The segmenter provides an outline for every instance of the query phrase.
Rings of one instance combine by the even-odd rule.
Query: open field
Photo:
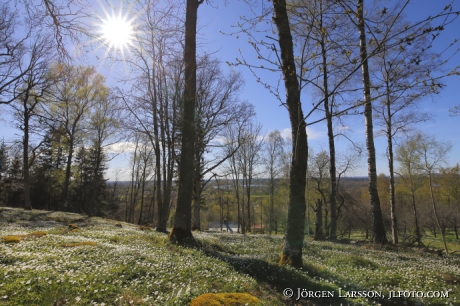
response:
[[[87,218],[78,214],[56,213],[0,208],[0,236],[4,238],[0,245],[0,305],[188,305],[193,298],[208,292],[246,292],[258,297],[263,305],[460,305],[460,258],[457,253],[447,258],[428,252],[390,247],[378,250],[359,240],[338,243],[306,241],[304,252],[305,268],[301,271],[277,265],[283,241],[281,236],[231,234],[214,232],[193,233],[201,244],[201,248],[185,248],[167,243],[167,235],[136,226],[98,218]],[[393,294],[401,295],[438,295],[443,297],[388,298]],[[19,237],[20,242],[5,243],[7,235]],[[283,291],[289,287],[293,290],[293,298],[283,297]],[[381,298],[357,297],[371,292]],[[297,297],[305,288],[304,295],[318,295],[310,298]],[[74,224],[79,228],[69,228],[69,224]],[[318,297],[321,295],[334,295],[334,297]],[[355,294],[355,297],[338,297]]]

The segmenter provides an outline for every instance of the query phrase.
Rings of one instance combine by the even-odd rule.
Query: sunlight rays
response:
[[[123,7],[121,2],[118,9],[112,7],[108,10],[99,0],[99,6],[103,9],[103,14],[97,16],[98,21],[95,25],[95,39],[93,40],[99,43],[98,49],[105,49],[104,59],[117,53],[119,54],[124,61],[130,52],[130,49],[135,47],[136,36],[138,26],[135,22],[138,16],[134,15],[132,18],[131,10]]]

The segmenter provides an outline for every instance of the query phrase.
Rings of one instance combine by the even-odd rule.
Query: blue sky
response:
[[[239,40],[231,36],[219,34],[221,31],[228,33],[236,30],[230,26],[237,24],[240,15],[249,15],[246,4],[242,1],[232,1],[225,6],[221,4],[217,9],[207,5],[202,5],[199,10],[199,22],[202,26],[200,33],[201,40],[208,43],[206,51],[215,51],[217,56],[224,62],[228,61],[235,62],[235,57],[240,57],[239,49],[245,54],[245,58],[252,63],[256,64],[257,60],[247,41],[247,37],[240,35]],[[419,103],[420,110],[433,114],[433,121],[418,125],[416,128],[433,135],[439,140],[452,142],[452,150],[449,155],[449,164],[453,165],[460,162],[460,117],[450,117],[448,111],[450,107],[460,103],[460,76],[454,76],[443,82],[447,85],[440,94],[432,98],[429,97]],[[246,85],[242,97],[255,105],[258,120],[262,123],[265,130],[270,131],[276,129],[287,132],[290,126],[287,110],[279,105],[279,101],[260,84],[256,82],[255,78],[246,67],[235,67],[242,72],[246,81]],[[440,11],[452,1],[448,0],[435,1],[427,0],[417,0],[410,3],[406,10],[406,17],[410,20],[419,20]],[[308,127],[309,145],[316,152],[328,149],[326,124],[322,122]],[[350,129],[348,136],[359,143],[365,146],[364,117],[360,116],[355,116],[345,120]],[[455,38],[460,37],[460,20],[456,20],[454,24],[450,25],[437,40],[434,48],[444,48]],[[386,141],[384,137],[378,137],[375,142],[378,160],[377,167],[378,173],[388,173],[386,154]],[[364,155],[360,163],[351,175],[362,176],[367,176],[366,158]],[[308,112],[312,101],[312,95],[307,92],[302,95],[304,113]],[[350,144],[343,139],[337,141],[338,151],[344,153]],[[271,78],[271,82],[276,82],[279,76],[277,73],[266,72],[261,78]],[[450,67],[460,65],[460,53],[450,60]],[[460,4],[458,0],[454,5],[454,10],[460,10]],[[392,1],[383,1],[390,5]]]
[[[199,52],[211,52],[223,62],[224,69],[229,69],[225,62],[235,62],[241,51],[249,62],[256,63],[256,58],[244,35],[240,35],[238,39],[234,36],[224,35],[220,32],[230,33],[236,30],[232,26],[240,20],[240,14],[249,16],[250,12],[244,1],[228,1],[226,5],[221,1],[214,0],[210,5],[206,3],[200,6],[198,14],[199,33],[198,31]],[[448,108],[460,103],[460,76],[455,76],[445,81],[446,86],[439,95],[433,98],[427,98],[418,105],[420,109],[432,114],[434,120],[417,126],[420,130],[433,135],[439,140],[452,142],[452,150],[449,156],[449,164],[453,165],[460,162],[460,117],[449,117]],[[254,105],[257,115],[257,119],[263,126],[264,131],[268,132],[277,129],[288,135],[290,125],[287,111],[272,94],[261,85],[247,68],[240,66],[232,68],[242,72],[246,84],[241,94],[241,100],[246,100]],[[416,20],[437,12],[452,1],[449,0],[414,0],[405,11],[408,19]],[[108,61],[101,63],[100,58],[105,52],[96,46],[91,48],[83,62],[96,66],[101,74],[105,75],[110,83],[114,82],[113,76],[120,74],[119,69],[124,69],[119,65],[108,67]],[[308,127],[309,145],[317,152],[323,149],[328,150],[325,122]],[[355,116],[344,121],[349,128],[348,135],[355,141],[365,146],[364,126],[364,116]],[[379,173],[388,173],[385,154],[386,150],[386,140],[382,137],[376,139],[376,151],[378,155],[377,169]],[[460,35],[460,19],[446,29],[436,42],[443,46]],[[14,135],[15,131],[9,122],[2,106],[0,121],[0,137],[4,137],[8,141],[19,137]],[[113,169],[126,167],[129,159],[129,154],[122,154],[112,161],[108,172],[110,179],[114,179]],[[367,175],[366,160],[364,155],[355,171],[348,175],[361,176]],[[261,72],[260,77],[272,83],[276,82],[280,78],[279,73]],[[304,112],[308,112],[312,101],[312,95],[308,92],[303,94]],[[343,140],[338,140],[337,145],[337,152],[345,152],[349,144]],[[94,1],[92,10],[102,15],[101,6],[105,5],[103,1],[99,2]],[[450,62],[452,66],[460,64],[460,55],[457,54]],[[460,3],[454,3],[454,9],[460,10]]]

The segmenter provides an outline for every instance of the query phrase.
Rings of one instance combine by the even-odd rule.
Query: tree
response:
[[[282,0],[274,0],[273,5],[274,15],[273,19],[278,32],[278,40],[281,56],[281,64],[286,94],[286,104],[289,114],[291,124],[292,142],[292,158],[290,170],[290,190],[286,234],[282,254],[280,260],[280,264],[287,264],[297,267],[302,267],[302,252],[304,236],[305,213],[306,209],[305,194],[307,161],[308,153],[306,127],[300,99],[300,90],[296,72],[296,64],[294,58],[293,42],[290,28],[286,1]]]
[[[58,210],[61,204],[60,197],[62,194],[62,190],[65,174],[65,169],[64,167],[66,158],[65,155],[66,149],[64,133],[61,126],[52,126],[45,130],[37,159],[33,166],[33,170],[31,174],[31,192],[32,206],[38,209]]]
[[[7,3],[0,4],[0,91],[0,104],[8,104],[17,99],[21,95],[22,91],[18,93],[16,90],[21,82],[21,78],[23,77],[29,72],[30,68],[27,64],[27,60],[23,61],[26,51],[25,44],[30,35],[30,29],[27,29],[24,36],[20,38],[15,37],[16,32],[17,33],[20,26],[20,20],[17,12],[12,12],[11,9]]]
[[[366,28],[364,16],[364,0],[358,0],[357,5],[357,12],[356,16],[358,21],[357,25],[359,33],[360,51],[360,56],[362,68],[362,77],[364,96],[364,111],[366,131],[366,145],[368,157],[368,165],[369,187],[370,200],[372,209],[373,233],[374,237],[373,240],[375,244],[384,244],[388,243],[386,235],[377,187],[377,176],[373,127],[371,88],[368,61],[366,33]]]
[[[241,215],[241,211],[240,208],[241,204],[240,191],[240,173],[237,161],[236,155],[231,152],[236,152],[240,147],[243,142],[243,133],[244,125],[239,126],[235,123],[228,125],[224,131],[224,140],[226,147],[224,153],[231,156],[228,160],[227,168],[232,182],[232,186],[235,193],[235,198],[237,206],[237,217],[238,225],[237,232],[240,233],[240,228],[244,221],[244,214]]]
[[[0,147],[0,182],[2,182],[4,174],[7,172],[8,166],[8,150],[4,140],[2,140]]]
[[[194,243],[194,239],[191,231],[191,202],[193,189],[194,145],[195,129],[194,122],[195,118],[196,96],[196,35],[197,15],[198,7],[205,0],[187,0],[186,11],[185,30],[184,69],[185,84],[182,108],[182,124],[181,129],[182,141],[182,145],[179,169],[179,174],[178,195],[176,211],[173,228],[169,236],[170,240],[181,244],[188,243]]]
[[[316,217],[316,226],[314,240],[323,240],[326,238],[328,231],[328,217],[327,208],[328,198],[330,198],[329,179],[328,169],[330,169],[330,164],[329,166],[330,159],[326,151],[322,151],[316,155],[314,155],[310,152],[310,159],[311,163],[308,168],[308,179],[315,183],[314,189],[319,196],[316,200],[315,205],[311,208],[315,211]],[[326,231],[323,230],[323,210],[325,210],[324,221],[324,228]]]
[[[405,24],[403,28],[398,29],[396,20],[400,18],[405,8],[407,7],[409,0],[398,2],[394,9],[390,10],[386,8],[381,9],[372,9],[376,14],[381,16],[380,20],[369,20],[364,17],[364,9],[362,0],[357,0],[356,13],[351,1],[341,1],[336,3],[341,5],[345,13],[350,17],[350,21],[355,25],[359,34],[360,48],[359,61],[362,69],[364,98],[366,129],[366,142],[368,154],[369,189],[371,205],[373,210],[374,234],[374,243],[386,243],[387,239],[385,235],[384,225],[381,216],[381,210],[376,187],[375,148],[373,144],[372,119],[372,104],[369,59],[379,54],[384,50],[388,50],[394,47],[404,46],[406,42],[409,44],[417,37],[426,35],[430,33],[437,36],[444,25],[451,23],[458,16],[458,12],[452,12],[452,5],[445,6],[442,12],[413,23],[414,24]],[[440,18],[443,20],[443,24],[436,27],[431,27],[430,22]],[[372,26],[372,24],[378,24],[387,22],[388,27],[383,29],[377,26]],[[366,30],[372,36],[368,43],[366,40]]]
[[[49,40],[44,35],[39,33],[36,37],[31,48],[27,50],[24,57],[28,56],[28,71],[18,81],[23,83],[16,91],[17,98],[14,103],[10,104],[12,106],[17,127],[23,131],[22,148],[23,146],[23,177],[24,209],[32,209],[30,197],[30,168],[36,156],[36,151],[40,145],[30,149],[30,134],[40,129],[32,121],[37,116],[37,112],[55,80],[49,74],[49,63],[53,53]],[[31,149],[33,156],[28,156]]]
[[[274,207],[275,199],[276,180],[283,171],[282,166],[282,160],[284,153],[284,140],[279,130],[274,131],[270,132],[266,140],[265,147],[265,151],[264,163],[269,175],[269,192],[270,196],[269,213],[269,226],[268,231],[270,236],[277,222],[277,218]]]
[[[418,149],[419,144],[422,140],[422,134],[418,133],[404,140],[396,149],[396,160],[399,164],[398,173],[402,180],[409,190],[413,216],[414,216],[415,232],[415,240],[420,248],[422,246],[421,235],[421,231],[418,208],[416,204],[416,191],[422,186],[421,179],[422,172],[420,167],[421,159]]]
[[[61,197],[62,203],[60,208],[65,210],[67,203],[70,183],[72,160],[75,147],[82,133],[88,128],[84,122],[87,118],[89,110],[95,105],[99,103],[103,103],[108,94],[108,89],[104,84],[105,80],[103,76],[97,73],[94,68],[82,66],[74,67],[61,63],[57,63],[52,70],[52,77],[59,77],[59,81],[53,85],[47,98],[48,106],[46,110],[48,119],[52,121],[57,121],[63,129],[67,144],[67,155],[65,179]]]
[[[179,155],[180,137],[179,133],[181,104],[183,100],[184,76],[184,64],[177,54],[184,51],[180,41],[181,30],[177,23],[177,17],[182,7],[172,4],[160,9],[153,1],[146,1],[140,5],[144,8],[139,14],[139,31],[136,31],[133,46],[130,50],[132,56],[122,60],[130,66],[130,90],[120,91],[119,96],[128,112],[123,124],[129,132],[127,138],[132,133],[145,135],[145,139],[151,142],[149,146],[153,148],[155,167],[154,187],[156,206],[156,230],[160,232],[166,232],[172,203],[171,198],[173,187],[173,181],[177,174],[176,163]]]
[[[448,248],[446,242],[445,231],[445,227],[441,225],[441,222],[439,217],[437,201],[434,190],[435,173],[440,170],[440,166],[446,161],[447,155],[451,148],[452,147],[450,143],[446,142],[437,141],[434,136],[424,135],[414,136],[421,140],[419,141],[417,148],[417,152],[420,156],[420,164],[418,165],[425,174],[428,179],[432,208],[436,223],[441,233],[446,255],[448,255]]]
[[[454,231],[457,239],[459,239],[459,210],[460,188],[460,165],[456,164],[455,166],[451,167],[444,167],[440,169],[440,175],[439,184],[441,191],[439,194],[439,202],[445,204],[448,215],[446,219],[449,225]]]
[[[398,243],[396,209],[394,173],[394,156],[393,141],[402,132],[407,132],[411,125],[428,120],[430,116],[417,110],[417,103],[422,97],[432,94],[437,94],[443,86],[440,80],[447,75],[440,71],[447,63],[447,59],[441,60],[443,56],[453,45],[453,43],[441,53],[435,53],[431,51],[435,39],[452,20],[445,19],[439,26],[433,27],[428,23],[423,24],[422,28],[418,27],[407,32],[403,29],[411,25],[399,15],[390,12],[382,13],[379,19],[379,30],[372,30],[372,43],[380,45],[381,51],[371,59],[371,71],[374,82],[374,94],[377,98],[379,103],[374,103],[374,107],[377,117],[376,123],[381,127],[381,132],[387,139],[387,153],[389,172],[389,185],[393,243]],[[396,33],[391,40],[386,40],[387,33]],[[399,44],[394,43],[399,40]]]
[[[18,0],[24,11],[27,20],[33,28],[40,28],[47,31],[53,41],[53,46],[63,57],[70,57],[66,46],[67,38],[76,46],[81,45],[81,35],[89,35],[89,23],[87,21],[90,14],[87,10],[88,3],[78,1],[46,0],[39,1],[38,3],[32,0]]]
[[[93,181],[93,197],[88,200],[88,214],[93,215],[96,213],[100,215],[102,211],[102,204],[105,200],[105,187],[104,172],[106,169],[105,163],[108,161],[108,157],[105,153],[105,148],[111,144],[119,134],[119,109],[117,102],[113,95],[107,92],[105,96],[100,99],[89,111],[87,123],[88,125],[88,131],[87,133],[90,147],[89,150],[91,177]],[[97,198],[99,194],[101,198]]]
[[[238,93],[243,85],[243,81],[240,74],[233,71],[227,74],[222,71],[220,67],[220,63],[215,59],[210,58],[209,55],[205,55],[199,59],[197,75],[196,113],[195,124],[195,158],[193,204],[193,219],[192,230],[200,230],[200,213],[201,193],[207,184],[215,175],[215,170],[223,163],[235,153],[235,150],[225,151],[225,143],[220,140],[224,133],[226,127],[230,125],[238,126],[243,124],[254,116],[253,106],[245,102],[238,101]],[[211,174],[207,180],[203,179],[209,174]]]
[[[291,23],[293,24],[294,40],[299,47],[297,52],[298,76],[301,88],[311,88],[319,97],[319,101],[313,103],[312,111],[307,115],[308,118],[315,109],[324,112],[324,117],[307,125],[316,124],[324,120],[326,121],[329,150],[329,171],[330,189],[327,202],[330,206],[330,225],[329,238],[334,241],[337,236],[337,210],[338,192],[335,138],[340,135],[334,129],[334,121],[342,120],[343,115],[347,115],[357,104],[349,105],[344,97],[353,100],[350,96],[357,89],[351,88],[348,84],[357,66],[357,61],[353,59],[352,45],[353,43],[349,20],[340,11],[340,5],[334,1],[317,1],[303,0],[295,3],[290,10]]]
[[[247,125],[245,125],[241,135],[242,139],[241,147],[238,150],[236,154],[237,164],[238,170],[241,172],[243,197],[242,206],[242,231],[243,235],[246,231],[250,231],[251,223],[251,192],[252,182],[255,175],[255,171],[260,162],[260,153],[263,143],[263,138],[261,138],[260,134],[262,126],[251,121],[249,121]],[[245,207],[247,212],[247,220],[245,217],[246,214]]]

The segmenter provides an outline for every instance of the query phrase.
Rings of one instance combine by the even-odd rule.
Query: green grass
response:
[[[0,237],[26,235],[38,230],[46,231],[48,235],[10,244],[0,243],[0,305],[73,305],[188,305],[192,299],[206,293],[226,293],[233,292],[248,293],[256,297],[265,305],[459,305],[460,295],[460,258],[456,253],[447,259],[410,249],[391,248],[376,250],[367,244],[316,242],[306,238],[303,260],[305,264],[302,270],[278,266],[278,262],[283,243],[282,236],[228,234],[224,233],[194,233],[202,248],[184,248],[167,242],[167,235],[124,225],[121,229],[110,223],[81,227],[79,232],[66,232],[66,224],[46,228],[3,223],[0,227]],[[339,288],[344,292],[373,290],[383,293],[387,298],[390,291],[406,290],[423,292],[436,291],[449,291],[449,298],[372,299],[363,297],[355,298],[338,298]],[[335,298],[313,298],[296,300],[298,288],[313,291],[334,291]],[[294,297],[290,299],[282,296],[285,288],[294,289]],[[94,242],[94,246],[60,247],[69,244],[83,244],[89,241]]]

